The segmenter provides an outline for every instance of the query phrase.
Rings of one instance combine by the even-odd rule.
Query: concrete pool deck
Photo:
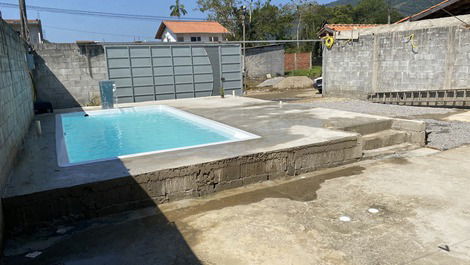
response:
[[[118,107],[124,107],[161,104],[170,106],[241,129],[262,137],[246,141],[169,152],[69,167],[58,167],[55,146],[55,123],[53,114],[36,116],[43,126],[43,135],[37,136],[33,127],[25,143],[25,150],[7,185],[3,200],[7,226],[13,223],[27,225],[65,216],[93,217],[121,210],[188,197],[200,196],[217,191],[281,177],[292,176],[322,168],[335,166],[356,161],[362,158],[361,134],[372,133],[385,126],[408,131],[410,141],[419,145],[424,143],[424,123],[313,107],[300,104],[286,104],[241,97],[210,97],[202,98],[126,104]],[[84,110],[100,109],[93,106]],[[60,110],[66,112],[78,110]]]

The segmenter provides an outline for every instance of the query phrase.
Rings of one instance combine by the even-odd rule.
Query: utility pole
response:
[[[29,44],[30,39],[29,38],[28,22],[26,8],[25,0],[19,0],[20,17],[21,25],[21,35],[25,41],[26,40]]]
[[[252,8],[253,0],[250,0],[249,15],[249,22],[251,26],[252,18]]]
[[[243,34],[242,32],[243,36],[243,48],[245,48],[246,28],[245,30],[246,26],[245,24],[246,16],[246,7],[244,4],[242,7],[242,24]]]
[[[243,61],[243,69],[244,83],[243,81],[244,87],[244,91],[246,91],[246,81],[245,83],[246,73],[245,61],[246,53],[246,43],[245,45],[246,37],[245,23],[246,13],[246,7],[244,4],[242,7],[242,23],[243,39],[242,43]]]
[[[300,5],[297,5],[297,10],[299,17],[298,16],[298,21],[296,33],[297,47],[296,51],[294,55],[294,70],[297,70],[297,53],[298,53],[300,48],[299,41],[299,33],[300,29],[301,19]]]
[[[391,24],[391,0],[388,0],[388,24]]]

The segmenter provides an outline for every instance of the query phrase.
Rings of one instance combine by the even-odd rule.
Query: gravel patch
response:
[[[441,150],[445,150],[458,147],[466,144],[470,144],[470,123],[466,122],[452,121],[441,121],[430,119],[423,119],[426,123],[426,131],[428,134],[427,141],[427,145],[430,147],[436,148]]]
[[[286,78],[282,77],[273,77],[275,78],[268,79],[257,85],[256,87],[260,88],[263,87],[268,87],[273,86],[277,84]]]
[[[445,114],[455,112],[455,110],[443,108],[417,107],[393,105],[373,103],[364,101],[356,100],[348,100],[346,101],[338,101],[318,102],[314,102],[308,103],[316,107],[328,108],[361,113],[393,117],[404,117],[421,115],[438,114]]]

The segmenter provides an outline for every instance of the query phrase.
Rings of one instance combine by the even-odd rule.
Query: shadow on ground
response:
[[[43,246],[41,255],[33,259],[11,252],[11,256],[5,258],[3,264],[26,264],[30,265],[41,264],[61,264],[65,265],[86,264],[202,264],[188,245],[197,243],[197,232],[187,226],[183,220],[187,217],[232,206],[243,205],[259,202],[267,198],[284,198],[297,201],[311,201],[317,199],[317,192],[321,185],[327,180],[360,174],[364,168],[359,166],[352,166],[323,173],[314,177],[302,178],[277,185],[275,184],[263,183],[261,187],[247,192],[224,195],[217,199],[204,200],[199,203],[178,209],[166,210],[164,215],[157,207],[148,208],[143,211],[125,213],[92,220],[79,222],[68,226],[63,226],[59,228],[67,232],[60,234],[53,230],[43,230],[32,238],[31,236],[18,237],[13,241],[17,246],[10,245],[14,251],[26,250],[32,246]],[[181,229],[187,238],[182,236]]]
[[[93,264],[201,264],[191,249],[177,226],[166,218],[157,205],[158,198],[152,198],[137,182],[121,160],[112,160],[104,163],[106,169],[121,172],[124,177],[95,183],[55,189],[53,193],[46,191],[36,192],[33,202],[28,196],[17,196],[13,199],[5,198],[3,202],[6,237],[5,249],[0,264],[5,265],[16,264],[21,265],[50,264],[54,265]],[[119,212],[143,207],[151,207],[152,214],[142,218],[116,217],[101,220],[97,218]],[[55,161],[55,141],[46,144],[38,144],[37,150],[26,150],[37,155],[52,154],[49,158]],[[44,141],[45,137],[39,137],[31,132],[28,141]],[[85,173],[78,168],[93,164],[66,168],[73,171]],[[37,251],[41,253],[36,257],[32,258],[25,256]],[[35,174],[47,174],[47,169],[42,169]],[[54,134],[55,130],[51,129],[42,134]],[[45,152],[44,148],[51,149],[51,152]],[[56,166],[56,171],[65,170]],[[79,173],[73,177],[82,177]],[[55,118],[49,120],[55,123]],[[100,177],[99,171],[95,177]],[[55,128],[54,125],[46,128]]]

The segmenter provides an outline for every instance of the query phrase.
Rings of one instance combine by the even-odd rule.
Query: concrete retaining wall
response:
[[[264,46],[249,48],[246,49],[245,61],[245,65],[248,77],[250,78],[265,77],[267,73],[275,76],[284,75],[284,45],[270,45],[268,46]]]
[[[170,169],[94,183],[13,197],[5,199],[5,212],[9,212],[6,222],[7,229],[12,232],[22,230],[26,228],[53,224],[53,220],[61,222],[95,217],[184,198],[196,197],[257,182],[301,174],[322,168],[331,167],[356,161],[362,157],[362,149],[359,136],[351,136],[339,140],[273,152],[261,153],[206,163]]]
[[[22,145],[22,141],[28,129],[33,116],[33,89],[26,60],[27,48],[26,43],[21,40],[16,32],[8,25],[4,21],[0,19],[0,192],[2,192],[10,170]],[[0,206],[0,229],[2,227],[2,212]],[[2,240],[2,232],[0,231],[0,243]]]
[[[323,52],[323,94],[335,96],[346,96],[358,98],[363,98],[368,94],[376,92],[407,91],[470,88],[470,29],[463,27],[461,22],[452,17],[448,18],[419,21],[359,30],[359,39],[354,41],[340,40],[329,50],[325,48]],[[461,18],[470,22],[470,16],[461,16]],[[412,42],[417,47],[413,48]]]
[[[40,44],[35,46],[35,55],[36,69],[34,73],[35,82],[40,100],[51,102],[54,108],[68,108],[73,107],[99,104],[99,89],[98,82],[107,78],[105,57],[103,47],[99,45],[90,44],[86,45],[59,43],[57,44]]]

